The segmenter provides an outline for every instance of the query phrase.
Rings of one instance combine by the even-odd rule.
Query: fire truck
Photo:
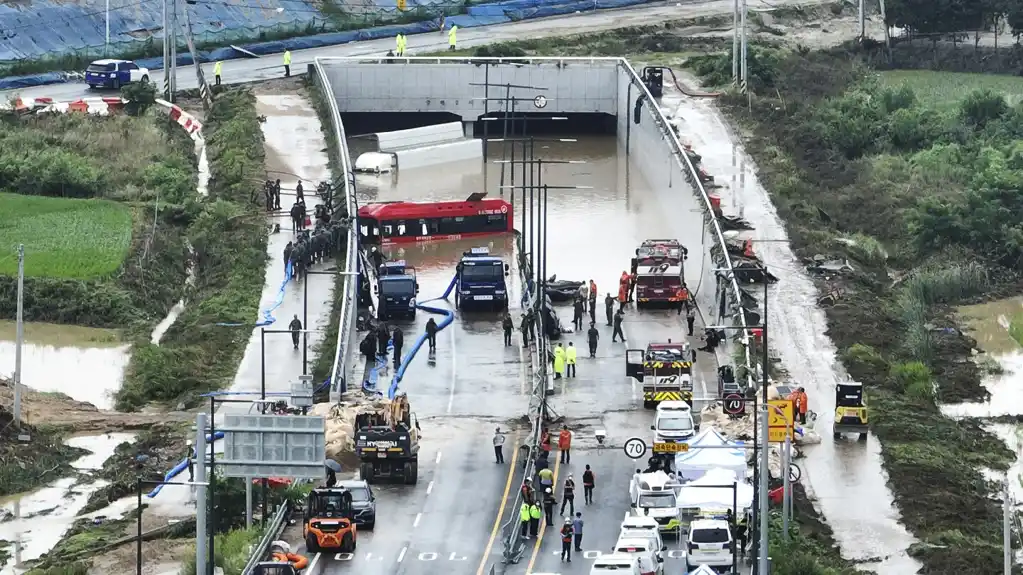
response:
[[[645,307],[657,305],[680,306],[686,298],[684,274],[684,261],[687,257],[688,251],[677,239],[647,239],[636,250],[636,256],[632,260],[632,272],[636,279],[636,297],[637,307]]]
[[[642,384],[644,407],[649,409],[655,408],[660,401],[684,401],[693,407],[692,350],[687,342],[669,342],[663,343],[650,343],[645,350],[639,349],[630,349],[626,351],[626,375],[635,379]]]

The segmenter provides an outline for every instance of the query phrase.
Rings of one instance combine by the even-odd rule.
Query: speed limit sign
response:
[[[647,447],[645,443],[641,438],[634,437],[627,440],[624,446],[625,453],[632,459],[639,459],[643,457],[647,451]]]
[[[725,396],[723,402],[723,409],[726,414],[733,415],[737,415],[743,413],[745,408],[745,400],[741,395],[732,393]]]

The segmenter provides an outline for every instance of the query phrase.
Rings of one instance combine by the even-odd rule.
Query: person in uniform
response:
[[[500,427],[497,427],[493,439],[493,444],[495,453],[496,463],[500,464],[504,464],[503,448],[506,438],[506,434],[501,431]]]
[[[589,329],[587,333],[587,338],[589,350],[589,358],[595,358],[595,354],[597,349],[597,345],[599,340],[599,331],[595,328],[595,323],[591,323]]]
[[[296,313],[292,320],[289,324],[289,328],[291,331],[291,335],[294,347],[297,350],[299,346],[299,340],[300,332],[303,326]]]
[[[391,339],[394,350],[393,349],[394,357],[394,366],[397,371],[402,359],[403,337],[403,332],[399,327],[395,327],[392,332]]]
[[[438,330],[438,327],[434,319],[431,317],[428,321],[426,325],[426,333],[428,338],[429,344],[429,351],[432,353],[436,351],[436,334]]]
[[[570,473],[564,483],[563,488],[563,498],[559,515],[564,515],[566,505],[570,508],[569,516],[575,513],[574,504],[574,498],[575,482],[572,474]]]
[[[613,310],[615,299],[609,292],[605,298],[605,309],[607,322],[607,326],[612,326],[612,321],[614,310]]]
[[[574,378],[576,375],[577,349],[574,347],[573,342],[569,342],[566,351],[566,376]]]
[[[504,337],[504,344],[506,347],[512,345],[512,341],[513,321],[510,314],[506,313],[502,321],[502,326]]]
[[[612,343],[616,342],[617,338],[620,337],[623,343],[627,340],[626,339],[622,330],[622,324],[624,316],[624,313],[622,309],[619,309],[616,313],[614,317],[614,325],[612,339]]]
[[[561,560],[564,562],[571,562],[572,545],[574,537],[574,531],[571,517],[568,517],[560,531],[562,544],[561,555]]]

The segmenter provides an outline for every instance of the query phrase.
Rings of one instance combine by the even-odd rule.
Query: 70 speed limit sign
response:
[[[632,437],[625,442],[624,449],[626,455],[632,459],[640,459],[647,453],[647,444],[640,438],[636,437]]]

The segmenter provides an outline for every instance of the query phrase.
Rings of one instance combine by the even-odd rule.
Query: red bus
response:
[[[382,245],[468,238],[513,232],[512,204],[500,199],[485,199],[482,194],[474,193],[466,201],[435,202],[428,203],[396,202],[375,203],[361,206],[358,211],[358,223],[361,242]]]

